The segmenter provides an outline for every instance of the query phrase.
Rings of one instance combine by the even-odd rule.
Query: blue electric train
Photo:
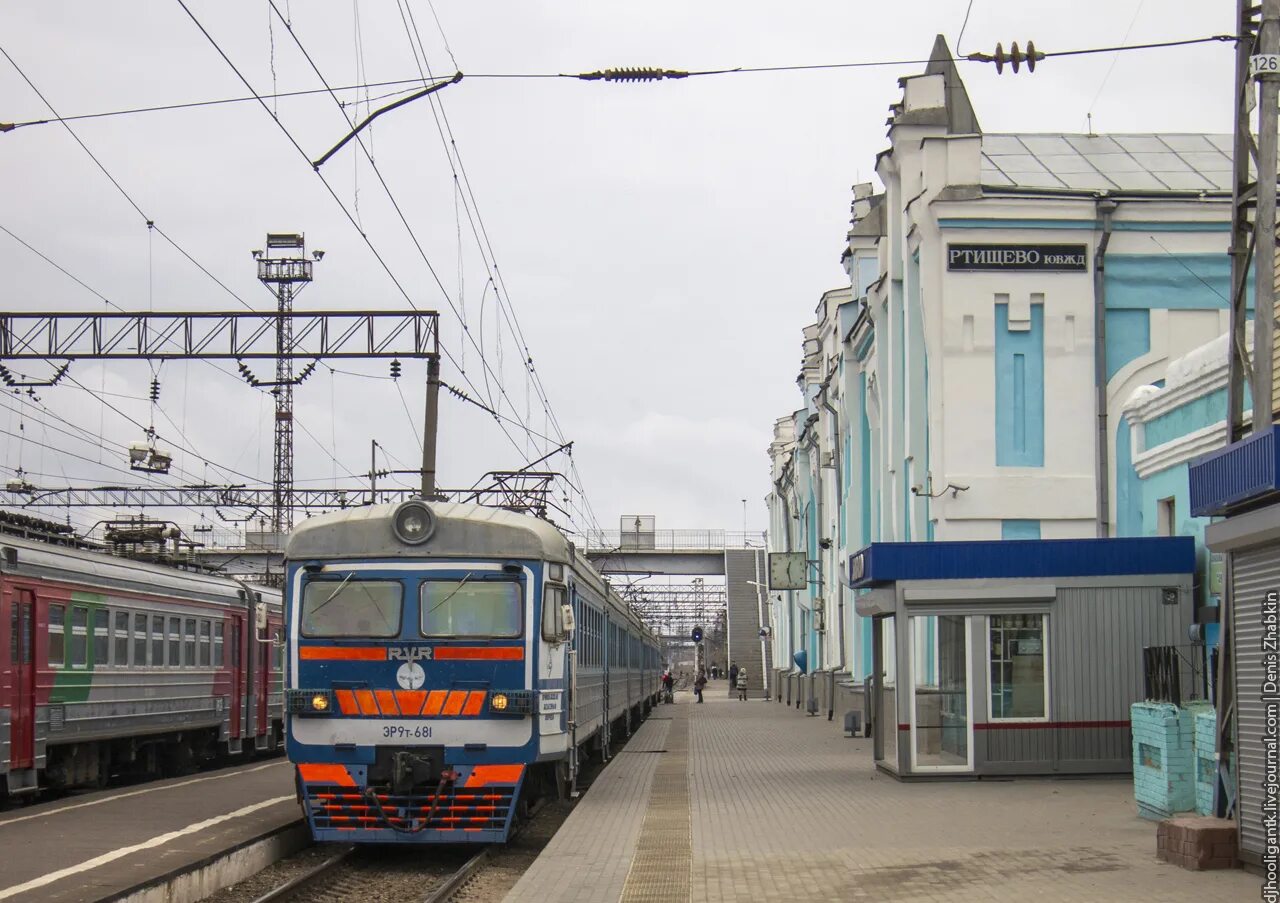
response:
[[[398,505],[368,506],[309,519],[294,530],[287,544],[286,622],[287,752],[296,769],[299,800],[316,841],[395,843],[505,842],[519,812],[537,797],[563,795],[576,776],[580,754],[595,752],[609,756],[610,745],[647,715],[660,693],[660,653],[657,639],[556,527],[531,515],[495,508],[414,500]]]

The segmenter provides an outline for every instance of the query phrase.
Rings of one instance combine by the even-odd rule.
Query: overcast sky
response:
[[[716,76],[642,85],[551,79],[472,78],[381,117],[365,140],[445,290],[441,291],[354,142],[322,170],[418,308],[443,310],[444,380],[488,399],[481,358],[448,308],[447,293],[508,393],[503,413],[547,434],[542,404],[526,387],[521,351],[500,321],[437,124],[445,112],[512,304],[600,524],[615,529],[620,514],[656,514],[659,527],[742,527],[764,529],[771,423],[799,405],[800,336],[823,291],[846,282],[840,263],[853,183],[870,179],[899,77],[921,71],[917,66]],[[581,0],[434,0],[406,0],[433,74],[574,73],[628,65],[689,70],[926,58],[938,31],[956,47],[967,0],[917,0],[913,4],[659,0],[630,4]],[[302,231],[326,256],[298,308],[403,308],[408,304],[310,167],[258,103],[80,120],[74,131],[145,214],[244,301],[270,307],[249,255],[268,231]],[[125,309],[237,309],[240,303],[155,234],[61,125],[37,125],[0,134],[0,225]],[[27,1],[0,5],[0,44],[62,116],[245,95],[245,87],[176,0]],[[985,131],[1084,131],[1089,111],[1096,131],[1229,132],[1232,46],[1216,45],[1046,60],[1033,75],[964,62],[960,70]],[[145,364],[82,364],[70,375],[176,446],[180,479],[271,480],[271,398],[204,364],[165,364],[158,411],[145,402],[151,372]],[[399,384],[319,370],[296,392],[298,485],[352,485],[367,470],[371,437],[391,452],[390,466],[416,466],[424,368],[409,362]],[[1233,0],[975,0],[960,50],[967,53],[1031,39],[1044,52],[1197,37],[1233,30]],[[4,477],[20,464],[38,486],[142,482],[126,470],[124,446],[142,431],[78,386],[64,382],[23,407],[11,396],[0,416]],[[418,78],[409,35],[397,0],[275,0],[330,85]],[[320,82],[265,0],[187,0],[191,11],[260,94],[316,88]],[[512,427],[516,449],[483,411],[442,395],[439,483],[467,487],[489,469],[514,469],[545,446]],[[3,310],[104,310],[103,301],[0,231]],[[347,132],[341,111],[324,95],[270,102],[297,143],[314,159]],[[22,122],[51,114],[11,65],[0,58],[0,121]],[[385,364],[348,364],[341,369],[385,377]]]

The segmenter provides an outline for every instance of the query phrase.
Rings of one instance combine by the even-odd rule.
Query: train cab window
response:
[[[74,668],[83,668],[87,667],[88,631],[88,609],[84,606],[72,606],[71,614],[70,665]]]
[[[50,667],[63,667],[65,660],[65,608],[61,605],[50,605],[48,611],[48,663]]]
[[[129,666],[129,644],[130,612],[116,611],[113,615],[114,622],[113,641],[113,665],[118,668],[123,668]]]
[[[211,660],[211,623],[207,620],[201,620],[199,624],[199,637],[198,662],[201,667],[209,667]]]
[[[187,618],[184,624],[184,653],[183,664],[188,667],[195,667],[197,664],[196,653],[196,619],[192,618]]]
[[[224,638],[225,624],[220,621],[213,624],[213,666],[220,669],[224,664]]]
[[[461,580],[424,580],[420,588],[421,630],[423,635],[433,637],[519,637],[522,632],[522,596],[520,583],[510,580],[496,580],[473,579],[469,575]]]
[[[165,667],[165,633],[164,629],[165,619],[161,616],[156,615],[152,617],[151,638],[151,649],[150,666],[155,667]]]
[[[171,616],[168,620],[167,642],[168,646],[168,667],[177,667],[181,666],[181,638],[180,634],[181,624],[181,618]]]
[[[542,637],[544,641],[551,643],[562,641],[565,637],[564,623],[562,607],[565,603],[566,588],[556,585],[548,584],[544,589],[542,626]]]
[[[301,617],[301,633],[308,637],[392,637],[400,634],[403,587],[397,580],[352,580],[349,576],[341,580],[329,579],[309,580],[304,588]]]
[[[133,617],[134,622],[133,641],[133,667],[145,667],[148,663],[147,652],[148,630],[147,632],[148,618],[146,614],[136,613]]]
[[[110,613],[107,609],[97,608],[93,612],[93,628],[92,633],[93,661],[95,666],[107,666],[109,662],[110,640],[109,633]]]

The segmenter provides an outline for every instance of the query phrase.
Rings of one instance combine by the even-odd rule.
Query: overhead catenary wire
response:
[[[405,92],[420,83],[420,78],[405,78],[310,89],[304,89],[264,94],[256,94],[164,104],[138,106],[86,113],[0,123],[0,133],[33,126],[243,103],[310,96],[320,94],[405,86]],[[683,77],[760,73],[817,71],[831,69],[876,68],[928,64],[930,59],[906,59],[855,61],[839,63],[744,67],[686,71]],[[1188,46],[1214,42],[1233,42],[1238,39],[1234,35],[1220,34],[1182,40],[1045,52],[1045,58],[1065,57],[1118,52],[1127,52]],[[510,72],[506,73],[464,73],[467,80],[487,79],[582,80],[582,76],[595,73]],[[953,56],[952,62],[982,62],[965,56]]]
[[[165,231],[157,225],[152,217],[148,215],[65,120],[58,117],[57,110],[1,45],[0,52],[24,81],[56,117],[52,120],[60,123],[120,194],[142,219],[149,230],[153,229],[184,257],[221,288],[245,307],[252,310],[252,306],[220,280]]]
[[[368,149],[359,135],[353,132],[351,137],[353,137],[368,161],[371,168],[391,203],[407,233],[431,275],[433,280],[456,317],[462,322],[463,318],[459,309],[452,299],[422,246],[421,242],[390,187],[386,181]],[[502,385],[501,380],[484,357],[484,353],[468,330],[464,328],[463,333],[466,340],[470,342],[480,355],[482,365],[496,381],[502,396],[506,399],[508,404],[517,415],[517,421],[521,428],[527,432],[533,428],[518,418],[518,412]],[[291,25],[286,22],[286,28],[290,35],[317,77],[328,89],[328,81]],[[478,389],[458,361],[454,358],[442,344],[441,350],[459,372],[470,387],[478,393]],[[354,122],[331,88],[327,90],[342,116],[349,126],[354,126]],[[500,422],[500,427],[514,447],[519,451],[519,445]],[[346,212],[346,208],[325,180],[326,186],[334,198]],[[268,0],[277,16],[280,20],[284,20],[273,0]],[[252,87],[237,70],[235,72],[252,92]],[[410,305],[416,307],[408,294],[401,291]],[[288,131],[276,118],[276,122],[288,136]],[[362,231],[362,237],[372,246],[370,239]],[[201,29],[209,39],[214,40],[201,25]],[[230,61],[218,46],[219,53],[230,63]],[[186,9],[185,3],[179,0],[177,1]],[[384,261],[383,266],[391,273]],[[316,169],[317,175],[324,176]],[[430,74],[424,72],[424,77]],[[189,8],[187,15],[191,15]],[[303,152],[299,146],[299,153]],[[347,217],[351,219],[350,212]]]

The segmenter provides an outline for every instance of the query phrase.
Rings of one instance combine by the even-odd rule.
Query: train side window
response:
[[[126,611],[116,611],[113,616],[115,623],[113,646],[113,665],[118,668],[129,667],[129,659],[130,639],[129,635],[130,625],[130,613]]]
[[[562,607],[565,601],[565,587],[553,585],[547,585],[544,589],[542,627],[542,637],[544,641],[553,643],[562,641],[565,637],[566,633],[564,629]]]
[[[150,666],[155,667],[165,667],[165,620],[162,616],[154,615],[151,620],[151,647]]]
[[[51,604],[48,609],[48,663],[50,667],[63,667],[65,660],[65,606]]]
[[[169,617],[168,622],[167,642],[168,650],[168,667],[179,667],[181,663],[181,619],[177,617]]]
[[[185,619],[184,640],[184,649],[183,664],[188,667],[195,667],[197,663],[196,656],[196,619],[192,618]]]
[[[147,654],[147,637],[148,618],[147,614],[137,613],[133,617],[134,622],[133,639],[133,667],[146,667],[148,663]]]
[[[94,608],[93,613],[92,637],[93,657],[93,663],[95,667],[109,665],[110,643],[109,629],[110,621],[110,612],[103,608]]]
[[[87,667],[88,633],[88,609],[84,606],[72,606],[71,617],[70,662],[71,668],[83,668]]]
[[[225,626],[223,622],[219,621],[214,623],[213,628],[213,666],[220,669],[224,664],[224,646]]]
[[[199,665],[202,667],[209,667],[211,659],[211,623],[207,620],[201,620],[199,624]]]

